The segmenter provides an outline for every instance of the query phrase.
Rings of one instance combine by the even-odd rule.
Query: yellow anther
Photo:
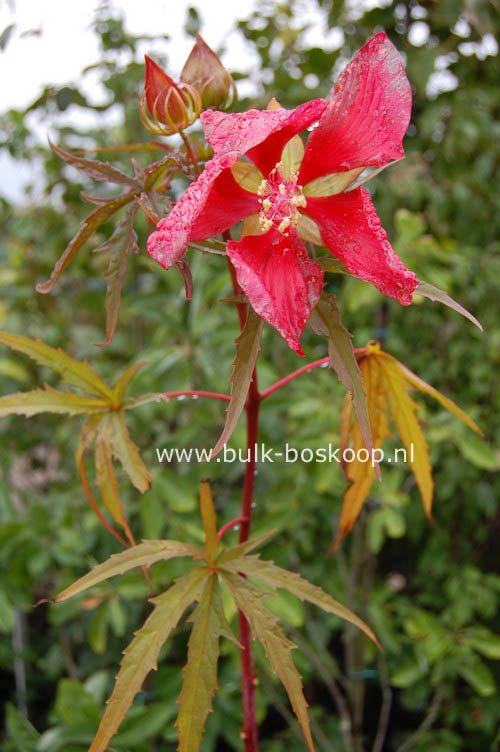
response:
[[[266,213],[271,209],[272,205],[272,204],[271,200],[267,198],[262,201],[262,205],[265,213]]]
[[[306,207],[307,203],[305,196],[302,194],[298,194],[291,199],[290,203],[295,207],[299,206],[304,207]]]
[[[278,227],[278,230],[282,233],[290,226],[291,222],[290,217],[287,217],[283,219]]]
[[[281,195],[284,195],[286,191],[285,185],[282,183],[280,183],[279,186],[279,191]]]
[[[264,178],[264,180],[262,180],[258,188],[257,193],[260,196],[264,196],[267,192],[267,182]]]

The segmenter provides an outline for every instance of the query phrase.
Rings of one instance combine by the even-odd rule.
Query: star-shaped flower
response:
[[[301,354],[299,339],[322,290],[323,272],[320,266],[309,259],[303,240],[326,246],[352,274],[374,285],[381,292],[408,306],[419,280],[406,268],[389,244],[367,190],[352,184],[367,167],[381,167],[404,156],[402,142],[411,114],[411,90],[399,53],[382,31],[367,42],[348,64],[326,100],[316,99],[288,111],[276,104],[264,111],[252,110],[232,115],[210,110],[201,115],[204,132],[214,154],[197,181],[190,186],[147,242],[150,255],[167,270],[181,258],[189,243],[216,235],[244,219],[242,239],[227,243],[227,253],[236,270],[237,279],[254,310],[280,332],[293,350]],[[317,122],[305,145],[298,134]]]

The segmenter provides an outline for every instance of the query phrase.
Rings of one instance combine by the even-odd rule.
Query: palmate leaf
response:
[[[178,700],[179,711],[176,723],[179,735],[179,752],[198,752],[207,716],[211,710],[212,699],[217,689],[217,666],[219,655],[219,644],[220,636],[225,636],[237,643],[225,619],[218,578],[212,574],[207,580],[203,594],[198,605],[188,620],[194,623],[188,643],[188,654],[181,693]]]
[[[268,540],[276,534],[276,530],[274,529],[266,533],[265,533],[258,537],[252,538],[245,542],[223,550],[219,555],[217,559],[217,564],[220,566],[234,559],[239,558],[248,552],[264,544]]]
[[[124,573],[134,568],[144,566],[148,567],[160,560],[166,560],[177,557],[189,557],[199,560],[203,559],[203,550],[190,544],[184,543],[174,540],[146,540],[121,552],[114,554],[61,592],[54,598],[54,602],[60,602],[80,593],[89,588],[110,578]]]
[[[225,618],[219,582],[221,577],[228,586],[237,607],[243,612],[251,626],[253,636],[261,642],[274,670],[286,688],[310,750],[314,750],[307,713],[307,705],[302,692],[302,682],[291,657],[292,644],[279,627],[278,618],[265,607],[265,594],[247,579],[247,575],[275,588],[283,587],[329,612],[350,620],[376,641],[372,632],[365,624],[323,591],[299,576],[278,567],[271,562],[261,562],[257,556],[247,557],[244,552],[262,544],[269,534],[224,550],[214,559],[217,544],[214,507],[207,480],[201,483],[200,503],[205,533],[205,549],[173,540],[145,541],[109,558],[57,595],[55,601],[60,602],[114,576],[136,567],[147,567],[158,561],[176,557],[188,557],[200,563],[162,595],[152,600],[155,609],[125,651],[112,694],[89,752],[103,752],[120,725],[149,671],[155,668],[162,645],[177,624],[188,605],[194,601],[199,601],[189,620],[193,625],[188,644],[188,654],[182,690],[178,700],[179,711],[176,723],[179,731],[179,752],[198,752],[205,724],[217,686],[217,670],[220,637],[225,637],[241,648]],[[89,436],[93,427],[89,425]]]
[[[68,164],[78,169],[96,181],[104,181],[129,186],[136,188],[140,187],[136,180],[132,177],[115,168],[109,163],[78,156],[57,146],[49,139],[49,145],[52,151],[60,158]]]
[[[49,368],[59,374],[63,381],[79,388],[86,393],[102,397],[109,402],[112,400],[112,390],[90,366],[87,361],[76,360],[60,349],[52,347],[40,341],[23,336],[0,331],[0,342],[11,348],[28,356],[41,365]]]
[[[325,611],[350,622],[360,629],[378,645],[377,639],[371,629],[351,611],[333,598],[319,587],[304,579],[300,575],[277,566],[271,561],[260,560],[259,555],[252,555],[234,559],[224,564],[224,570],[228,570],[235,574],[242,573],[249,577],[254,578],[273,588],[284,588],[301,600],[309,602]]]
[[[135,487],[142,493],[146,491],[150,484],[150,474],[141,457],[137,447],[130,437],[125,421],[124,410],[117,410],[109,413],[105,416],[107,436],[113,451],[113,456],[119,460],[124,470]]]
[[[121,208],[131,202],[134,198],[134,192],[129,192],[111,200],[100,206],[84,219],[78,231],[73,237],[64,251],[56,263],[52,272],[49,278],[46,282],[36,284],[36,291],[42,294],[46,294],[51,292],[64,271],[74,258],[80,249],[86,242],[99,228],[99,227]]]
[[[244,329],[235,341],[236,349],[231,378],[231,401],[228,406],[224,429],[212,452],[212,459],[220,452],[231,436],[243,411],[260,347],[261,337],[264,321],[250,308]]]
[[[263,605],[263,594],[241,577],[229,572],[223,572],[223,577],[230,589],[237,606],[244,614],[250,625],[253,635],[263,646],[267,657],[271,664],[273,670],[277,675],[287,691],[292,707],[302,729],[309,751],[314,752],[314,748],[307,711],[308,706],[303,694],[301,677],[296,668],[291,655],[291,650],[296,647],[281,630],[278,624],[278,618]]]
[[[431,519],[431,512],[433,488],[432,472],[429,457],[428,446],[416,415],[416,405],[409,395],[406,389],[407,384],[401,371],[394,363],[385,359],[379,359],[386,387],[385,387],[392,418],[405,448],[409,459],[409,463],[416,480],[427,516]]]
[[[124,401],[125,394],[130,384],[140,369],[147,365],[146,361],[141,361],[131,366],[124,371],[117,380],[113,387],[113,398],[116,405],[121,405]],[[147,396],[151,396],[149,395],[144,395],[141,397]]]
[[[335,370],[339,379],[351,394],[356,415],[365,444],[370,451],[373,447],[373,442],[368,413],[367,401],[360,370],[353,349],[351,335],[343,325],[340,318],[340,312],[336,304],[334,296],[324,293],[318,302],[311,318],[313,330],[328,337],[329,343],[328,348],[330,360],[330,367]]]
[[[433,489],[432,475],[427,444],[416,415],[416,404],[407,392],[417,390],[433,397],[480,435],[482,431],[471,418],[453,402],[417,376],[389,354],[382,351],[378,343],[369,343],[360,358],[360,367],[367,396],[370,421],[372,428],[375,448],[379,450],[385,437],[390,435],[387,419],[388,410],[406,451],[406,456],[416,480],[427,516],[431,517]],[[370,462],[362,462],[357,459],[358,449],[366,449],[357,422],[351,420],[352,410],[346,401],[341,418],[341,445],[346,447],[351,436],[355,458],[345,469],[350,486],[345,492],[338,535],[333,545],[334,548],[351,529],[368,495],[373,479],[374,473]]]
[[[331,548],[334,549],[350,531],[362,508],[374,480],[375,472],[371,462],[355,462],[344,465],[344,471],[350,484],[344,496],[338,533],[336,538]],[[360,368],[367,397],[368,407],[374,445],[374,449],[379,449],[382,445],[384,438],[390,435],[388,421],[386,395],[384,390],[385,386],[382,377],[382,371],[377,358],[367,357],[360,360]],[[342,450],[347,448],[349,433],[352,437],[352,447],[356,458],[365,445],[357,421],[352,422],[352,401],[348,393],[341,416],[341,437]]]
[[[0,397],[0,417],[15,414],[29,417],[46,412],[72,415],[98,413],[109,408],[109,402],[98,397],[89,397],[67,392],[60,392],[45,384],[45,389],[37,389],[30,391],[13,393]]]
[[[116,732],[148,673],[157,667],[158,655],[164,643],[181,618],[184,611],[199,595],[200,588],[207,572],[198,567],[178,580],[168,591],[152,601],[155,607],[141,629],[136,632],[133,640],[125,650],[113,691],[109,699],[95,738],[88,752],[105,752],[112,737]]]
[[[136,241],[137,237],[134,228],[134,222],[139,206],[135,203],[126,209],[125,215],[118,223],[110,238],[103,244],[94,250],[94,252],[109,251],[108,267],[104,275],[106,283],[105,311],[106,317],[106,336],[104,342],[98,346],[105,346],[110,343],[115,334],[119,315],[122,291],[127,271],[129,253],[133,250],[138,250]]]
[[[114,521],[124,529],[129,530],[119,492],[119,487],[112,461],[112,451],[105,434],[98,429],[95,444],[95,462],[96,482],[99,489],[101,499],[104,506],[111,515]],[[104,423],[101,420],[99,428]]]
[[[119,493],[117,480],[112,462],[113,457],[119,460],[124,470],[136,488],[143,493],[149,487],[150,475],[126,427],[124,411],[158,399],[158,395],[146,395],[126,400],[125,393],[133,378],[143,364],[139,363],[128,368],[118,379],[113,388],[107,385],[86,361],[76,360],[63,351],[33,339],[0,331],[0,342],[27,355],[42,365],[50,368],[60,375],[63,381],[83,391],[85,395],[59,391],[49,386],[22,393],[0,396],[0,417],[12,414],[19,414],[27,417],[45,412],[73,415],[84,414],[88,416],[81,430],[75,452],[75,460],[83,488],[90,503],[103,525],[125,546],[125,541],[109,524],[100,511],[88,483],[85,467],[85,453],[95,441],[96,479],[104,505],[116,523],[122,527],[129,541],[135,543],[126,519]]]
[[[391,359],[401,371],[406,378],[407,384],[411,389],[415,389],[431,396],[439,402],[446,409],[461,419],[467,425],[478,434],[484,435],[479,427],[458,405],[420,378],[401,363],[387,353],[383,353],[384,358]]]
[[[208,480],[202,480],[200,483],[200,509],[205,536],[205,552],[207,561],[210,565],[214,562],[219,544],[219,540],[217,532],[215,509],[210,488],[210,484]]]

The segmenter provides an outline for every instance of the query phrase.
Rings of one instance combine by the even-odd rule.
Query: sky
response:
[[[97,39],[91,28],[96,9],[100,4],[97,0],[0,0],[0,33],[11,23],[15,23],[15,29],[4,52],[0,56],[0,74],[2,82],[1,107],[8,106],[21,107],[33,99],[46,83],[61,84],[78,76],[82,68],[98,59]],[[228,55],[238,56],[237,36],[227,39],[236,18],[248,15],[254,7],[255,0],[231,0],[229,13],[213,12],[217,5],[215,0],[198,0],[194,3],[184,0],[115,0],[113,7],[124,12],[127,29],[136,34],[169,34],[171,38],[167,46],[175,58],[184,61],[194,41],[182,31],[188,6],[195,3],[203,19],[202,33],[211,46],[215,47],[225,40],[229,42]],[[39,29],[41,33],[35,35],[28,32]]]
[[[9,24],[15,25],[6,47],[0,54],[0,75],[1,85],[0,112],[10,108],[22,108],[35,99],[47,84],[61,85],[78,79],[82,68],[99,60],[97,40],[92,28],[96,10],[101,3],[97,0],[0,0],[0,35]],[[152,46],[152,51],[167,52],[170,59],[179,61],[179,71],[193,44],[193,39],[183,32],[187,9],[191,3],[196,5],[202,18],[202,35],[213,48],[225,45],[224,61],[227,66],[242,67],[242,38],[234,29],[235,19],[248,16],[254,7],[256,0],[232,0],[227,5],[230,11],[223,13],[214,11],[218,6],[214,0],[135,0],[115,0],[112,4],[115,9],[124,12],[126,29],[136,34],[169,34],[170,39],[161,49],[161,42]],[[0,193],[17,202],[22,201],[24,184],[30,177],[30,166],[16,163],[6,155],[0,155]],[[91,76],[86,76],[82,88],[94,102],[99,100],[98,84]],[[47,123],[34,122],[32,117],[30,124],[41,139],[45,137]],[[80,117],[73,107],[63,117]],[[252,58],[245,55],[251,66]]]

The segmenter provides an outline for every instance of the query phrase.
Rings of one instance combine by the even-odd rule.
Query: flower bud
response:
[[[177,84],[169,77],[165,71],[146,55],[145,60],[146,65],[144,90],[141,96],[139,111],[141,121],[146,128],[157,135],[171,135],[185,129],[198,118],[202,108],[202,103],[200,95],[194,86],[182,81]],[[145,106],[152,118],[148,117]]]
[[[217,55],[206,43],[199,34],[181,73],[180,80],[196,88],[200,95],[202,100],[203,109],[214,108],[219,109],[227,107],[236,100],[236,87],[231,75],[225,68]]]

